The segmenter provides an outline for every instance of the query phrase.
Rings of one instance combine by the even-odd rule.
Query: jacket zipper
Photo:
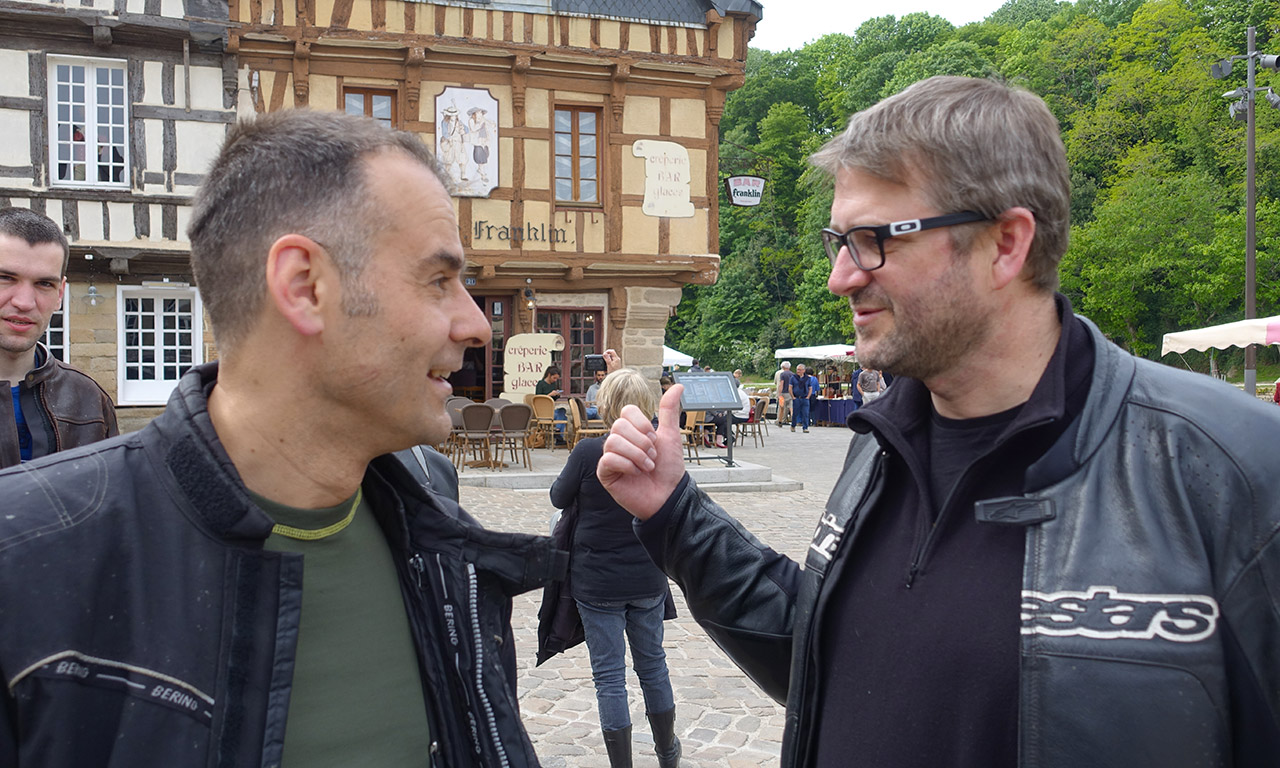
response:
[[[478,609],[478,584],[474,564],[468,562],[466,566],[468,582],[468,602],[471,619],[474,648],[475,690],[483,709],[486,723],[501,766],[505,768],[510,765],[499,734],[492,705],[483,686],[484,652]]]
[[[1026,425],[1013,434],[995,443],[990,450],[973,461],[957,480],[940,510],[937,518],[914,553],[908,572],[905,586],[909,590],[922,567],[928,554],[952,507],[952,502],[957,496],[959,491],[966,486],[974,469],[985,461],[1011,439],[1032,429],[1051,423],[1054,419],[1044,419]],[[926,490],[922,486],[922,494]]]
[[[427,677],[425,662],[421,675],[424,697],[426,703],[428,722],[432,730],[430,737],[428,761],[428,766],[438,766],[440,758],[439,735],[435,730],[438,722],[432,722],[434,706],[436,702],[431,701],[426,692],[430,689],[430,683]],[[415,584],[419,591],[423,592],[423,577],[426,567],[425,560],[421,554],[415,552],[407,560],[409,566],[414,575]],[[418,632],[425,639],[428,633],[423,629],[419,628]],[[421,621],[414,617],[414,612],[410,613],[412,621]],[[426,651],[420,651],[424,656]]]

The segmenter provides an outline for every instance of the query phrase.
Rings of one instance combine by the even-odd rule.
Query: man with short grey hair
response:
[[[860,361],[897,377],[874,405],[850,416],[853,442],[801,567],[758,542],[688,479],[680,452],[678,384],[663,397],[656,430],[644,416],[627,412],[614,425],[597,473],[617,500],[643,522],[636,527],[652,558],[682,587],[693,616],[763,689],[788,706],[781,762],[785,768],[934,765],[980,768],[1170,765],[1274,766],[1280,745],[1280,481],[1273,462],[1280,414],[1227,385],[1130,356],[1115,346],[1053,290],[1069,227],[1069,173],[1056,119],[1035,94],[987,80],[935,76],[851,117],[848,128],[812,158],[835,177],[830,227],[821,233],[831,265],[829,288],[850,301]]]
[[[773,377],[774,387],[777,404],[776,419],[779,426],[786,424],[790,419],[791,385],[793,377],[790,361],[783,361]]]
[[[24,208],[0,208],[0,387],[8,389],[10,397],[0,396],[0,469],[60,451],[86,445],[117,434],[117,421],[113,402],[97,382],[83,372],[58,360],[40,340],[65,297],[69,245],[59,225],[41,214]]]
[[[1,476],[0,661],[8,685],[0,695],[0,765],[537,766],[537,757],[520,720],[511,622],[512,597],[564,574],[565,559],[546,538],[486,531],[438,488],[451,488],[449,462],[412,447],[441,443],[452,427],[444,403],[466,350],[488,342],[490,327],[461,282],[465,263],[452,201],[436,164],[419,137],[336,112],[284,111],[234,125],[196,198],[189,230],[194,271],[219,344],[221,358],[184,375],[162,415],[140,432]]]

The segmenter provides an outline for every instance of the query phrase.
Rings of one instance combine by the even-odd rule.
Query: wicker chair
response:
[[[555,446],[555,406],[554,399],[548,395],[535,395],[526,395],[526,401],[532,408],[535,430],[543,440],[543,444],[554,450]]]
[[[587,420],[585,412],[585,406],[582,400],[578,398],[571,398],[571,404],[569,410],[572,427],[572,433],[569,438],[569,448],[574,447],[583,438],[606,435],[609,431],[602,420]]]

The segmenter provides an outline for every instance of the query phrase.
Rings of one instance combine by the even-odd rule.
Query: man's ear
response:
[[[300,334],[306,336],[316,335],[324,330],[324,305],[332,290],[336,276],[332,263],[323,247],[310,238],[296,234],[288,234],[277,239],[270,248],[266,268],[267,294],[277,313]]]
[[[993,226],[992,233],[996,248],[995,256],[992,262],[991,276],[993,287],[1001,289],[1018,278],[1023,272],[1035,232],[1036,223],[1033,212],[1023,207],[1015,207],[1002,212]]]

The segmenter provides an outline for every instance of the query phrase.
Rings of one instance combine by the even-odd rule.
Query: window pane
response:
[[[572,160],[569,156],[557,155],[555,159],[555,176],[558,178],[572,178]]]
[[[584,156],[596,157],[596,138],[593,136],[579,135],[579,153]]]
[[[579,160],[579,176],[583,179],[597,179],[596,168],[597,160],[589,157],[585,157]]]
[[[372,96],[373,106],[373,117],[384,120],[390,120],[392,103],[390,96],[376,94]]]
[[[364,98],[362,94],[353,94],[349,93],[345,95],[345,113],[355,115],[364,115]]]
[[[569,201],[573,199],[572,194],[572,185],[571,181],[562,179],[556,179],[556,199],[562,201]]]
[[[562,155],[572,155],[572,137],[567,134],[557,133],[555,136],[555,154]]]
[[[597,183],[593,181],[584,180],[580,182],[580,195],[579,200],[582,202],[597,202]]]
[[[571,113],[565,110],[556,110],[555,115],[555,131],[560,132],[570,132],[572,128]]]
[[[585,111],[579,113],[579,133],[596,134],[596,116],[594,112]]]

